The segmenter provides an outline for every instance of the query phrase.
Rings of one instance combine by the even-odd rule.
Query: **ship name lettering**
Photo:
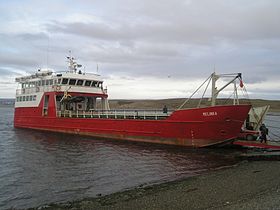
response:
[[[203,116],[207,116],[205,117],[210,116],[217,116],[217,112],[203,112]]]

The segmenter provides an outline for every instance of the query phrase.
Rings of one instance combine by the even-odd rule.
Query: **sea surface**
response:
[[[26,208],[39,206],[50,203],[56,203],[82,199],[88,197],[95,197],[129,189],[139,186],[145,186],[184,178],[226,166],[232,165],[236,163],[234,156],[241,151],[230,149],[192,149],[150,144],[112,141],[106,139],[102,140],[93,138],[60,134],[13,128],[13,108],[0,108],[0,209],[15,208]],[[280,116],[269,116],[271,119],[270,123],[276,127],[279,123]],[[274,134],[280,135],[276,128]]]

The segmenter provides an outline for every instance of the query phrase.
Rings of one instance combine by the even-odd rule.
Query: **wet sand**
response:
[[[134,189],[105,196],[101,196],[97,198],[87,199],[60,204],[53,204],[40,207],[40,209],[121,209],[263,209],[280,209],[280,161],[259,161],[251,162],[245,161],[235,166],[208,172],[204,174],[182,180],[142,188],[140,187]]]

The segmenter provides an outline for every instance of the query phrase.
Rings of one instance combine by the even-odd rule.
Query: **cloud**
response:
[[[65,57],[71,49],[73,54],[84,67],[86,72],[95,72],[98,63],[100,73],[110,79],[110,85],[116,88],[117,96],[122,97],[118,80],[112,78],[121,78],[122,83],[128,83],[138,91],[142,90],[137,85],[138,78],[149,78],[154,81],[155,85],[161,87],[161,80],[168,78],[175,84],[179,81],[202,80],[208,76],[214,70],[219,73],[242,72],[244,81],[250,85],[261,84],[275,91],[274,86],[269,86],[269,81],[280,80],[279,68],[280,64],[280,30],[278,21],[280,17],[280,2],[269,0],[249,0],[245,2],[241,0],[224,1],[220,0],[178,0],[142,1],[120,0],[93,1],[85,0],[80,2],[51,0],[47,2],[40,2],[32,0],[18,1],[13,0],[0,3],[1,18],[0,23],[0,75],[14,75],[14,71],[20,74],[33,71],[40,67],[47,67],[60,71],[66,69]],[[162,95],[168,90],[155,88],[148,89],[143,86],[141,95],[153,92],[153,96]],[[168,94],[180,94],[173,84]],[[269,97],[269,94],[264,94],[259,97]],[[130,82],[132,77],[134,82]]]

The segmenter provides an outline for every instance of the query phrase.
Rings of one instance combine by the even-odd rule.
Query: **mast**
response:
[[[223,90],[229,85],[232,83],[234,83],[239,77],[240,81],[242,77],[240,76],[242,75],[241,73],[233,74],[226,74],[216,75],[214,71],[211,76],[212,82],[212,91],[211,106],[215,106],[216,104],[216,100],[218,96],[219,93]],[[217,89],[216,85],[216,81],[221,77],[226,77],[230,76],[230,77],[234,76],[235,74],[235,77],[222,87],[219,89]],[[234,93],[236,97],[237,101],[238,105],[239,103],[237,93],[237,88],[235,88]]]
[[[212,95],[211,106],[215,106],[216,102],[216,99],[218,95],[219,91],[218,91],[216,86],[216,82],[219,78],[219,74],[218,76],[214,71],[211,76],[212,82]]]
[[[68,57],[67,55],[68,63],[69,63],[68,68],[70,73],[77,73],[77,68],[83,67],[82,66],[82,65],[77,63],[75,60],[75,58],[71,56],[71,51],[70,52],[69,50],[70,54]],[[80,69],[78,73],[81,74],[81,70]]]

